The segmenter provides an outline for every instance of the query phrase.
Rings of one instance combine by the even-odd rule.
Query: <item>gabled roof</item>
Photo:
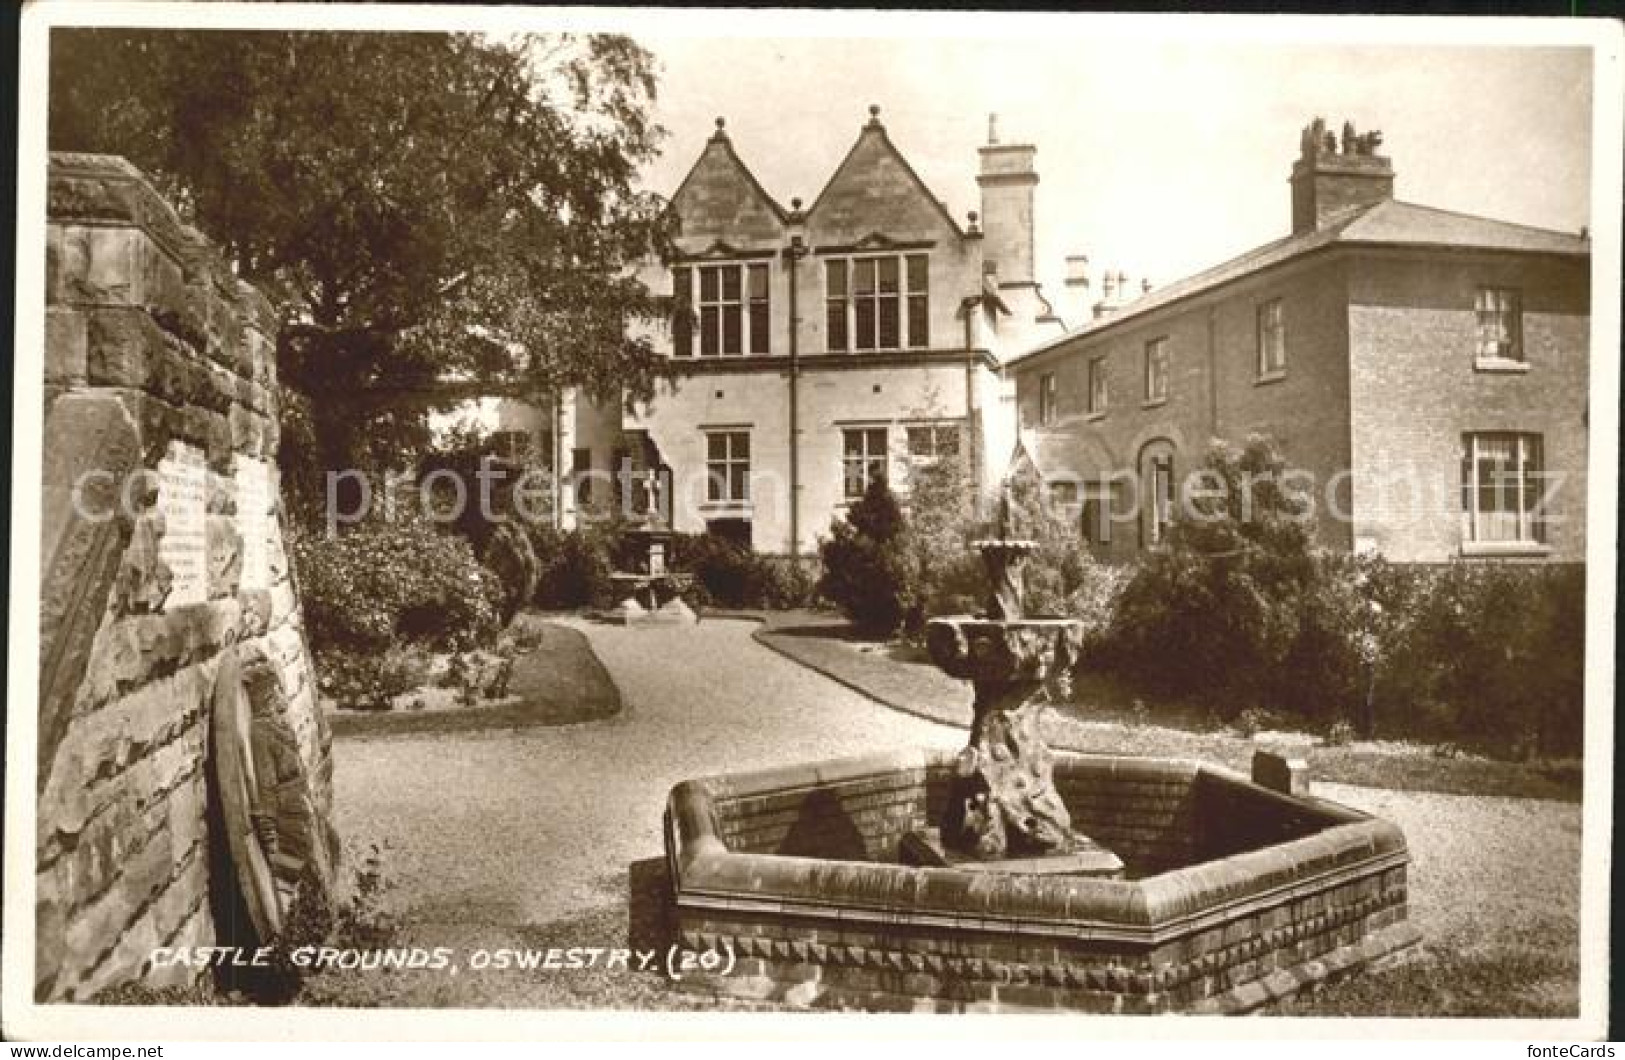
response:
[[[923,200],[931,205],[956,236],[963,237],[964,233],[947,209],[943,201],[936,196],[918,175],[906,158],[890,139],[878,117],[879,107],[870,107],[871,118],[862,128],[857,139],[805,213],[809,223],[829,197],[830,192],[841,183],[849,171],[857,165],[860,154],[869,143],[874,142],[897,163],[905,177]]]
[[[1123,306],[1110,315],[1009,359],[1006,365],[1020,362],[1078,337],[1121,324],[1153,310],[1269,268],[1331,244],[1400,246],[1463,249],[1478,249],[1577,256],[1590,255],[1590,242],[1577,235],[1392,200],[1386,200],[1367,206],[1352,209],[1321,228],[1264,244],[1224,263],[1161,287]]]
[[[669,201],[675,204],[695,179],[707,166],[720,164],[729,168],[773,213],[782,224],[788,215],[786,210],[765,190],[749,168],[738,155],[725,131],[723,119],[718,118],[716,132],[711,136],[692,166],[671,196]]]

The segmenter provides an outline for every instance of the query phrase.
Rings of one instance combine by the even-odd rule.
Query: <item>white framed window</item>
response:
[[[928,254],[910,254],[827,259],[825,263],[826,281],[826,345],[831,352],[913,349],[929,348]]]
[[[718,503],[744,503],[750,500],[750,434],[748,430],[716,430],[706,432],[707,460],[707,501]]]
[[[674,299],[689,310],[688,316],[679,316],[674,326],[674,355],[681,357],[697,355],[706,357],[769,353],[771,320],[767,265],[763,263],[732,263],[728,264],[681,266],[674,269]]]
[[[1480,287],[1477,293],[1475,304],[1477,327],[1476,359],[1482,361],[1523,363],[1525,359],[1522,338],[1521,292],[1510,288]]]
[[[1109,400],[1109,391],[1106,356],[1097,356],[1089,360],[1087,368],[1088,396],[1088,412],[1092,415],[1100,415],[1107,411]]]
[[[1170,363],[1167,337],[1158,337],[1147,342],[1144,349],[1144,402],[1155,403],[1165,401],[1168,395]]]
[[[1040,425],[1050,425],[1055,422],[1057,415],[1058,388],[1055,373],[1046,371],[1039,376],[1038,385],[1038,421]]]
[[[861,498],[873,481],[886,479],[889,456],[888,430],[885,426],[844,428],[842,461],[843,481],[843,495],[849,501]]]
[[[1260,379],[1278,377],[1286,371],[1285,331],[1281,299],[1274,299],[1258,305],[1256,312],[1257,374]]]
[[[1463,536],[1468,544],[1544,544],[1546,534],[1541,503],[1544,481],[1542,436],[1538,434],[1507,432],[1482,432],[1465,435],[1462,472]]]

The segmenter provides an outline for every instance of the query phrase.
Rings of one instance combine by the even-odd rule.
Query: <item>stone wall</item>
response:
[[[330,736],[317,705],[298,598],[285,551],[277,467],[276,320],[265,297],[235,277],[213,244],[181,221],[140,172],[118,157],[55,153],[50,159],[41,545],[36,994],[41,1000],[80,1001],[119,984],[185,985],[196,973],[183,965],[153,969],[155,948],[250,942],[226,916],[237,891],[217,803],[211,704],[223,671],[252,703],[254,763],[283,783],[278,806],[254,805],[282,825],[282,855],[329,867],[332,857]]]

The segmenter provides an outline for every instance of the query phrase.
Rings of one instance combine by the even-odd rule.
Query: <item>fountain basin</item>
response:
[[[948,797],[956,754],[917,750],[686,781],[671,791],[664,828],[677,942],[690,949],[729,952],[731,969],[686,977],[689,988],[810,1006],[925,1011],[1058,1009],[1090,1012],[1243,1011],[1325,979],[1386,959],[1418,939],[1406,918],[1407,848],[1397,827],[1326,800],[1273,791],[1225,768],[1177,760],[1056,754],[1054,782],[1076,825],[1124,859],[1128,878],[1116,880],[905,866],[897,858],[903,837],[938,820]]]

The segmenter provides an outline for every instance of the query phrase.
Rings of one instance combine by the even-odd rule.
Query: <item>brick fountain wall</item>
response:
[[[210,701],[223,658],[232,650],[256,699],[265,698],[296,751],[320,841],[331,843],[330,736],[317,704],[299,603],[284,547],[277,473],[276,320],[264,295],[234,276],[213,244],[182,222],[139,171],[117,157],[56,153],[50,158],[41,547],[36,993],[41,1000],[79,1001],[117,984],[184,985],[198,973],[184,966],[151,968],[154,948],[232,942],[217,922],[223,841],[210,817]]]

